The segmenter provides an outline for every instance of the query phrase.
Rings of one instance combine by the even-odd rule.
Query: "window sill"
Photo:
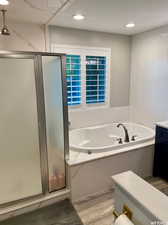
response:
[[[88,111],[101,109],[105,109],[110,108],[110,104],[106,103],[97,103],[99,104],[94,105],[96,104],[83,105],[77,106],[68,106],[68,110],[69,112],[80,111]]]

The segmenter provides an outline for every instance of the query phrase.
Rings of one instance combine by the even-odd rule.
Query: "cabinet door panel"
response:
[[[163,178],[168,179],[168,172],[167,174],[168,168],[168,129],[157,126],[156,128],[156,132],[155,149],[154,166],[154,176],[158,176]]]

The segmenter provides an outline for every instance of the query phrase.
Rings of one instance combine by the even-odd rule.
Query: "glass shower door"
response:
[[[46,122],[47,146],[48,157],[49,179],[49,192],[61,189],[65,187],[65,136],[64,123],[67,123],[66,119],[64,115],[63,105],[64,105],[63,98],[64,100],[63,93],[62,68],[61,65],[61,56],[42,56],[44,91],[45,100]]]
[[[0,204],[14,201],[25,198],[42,194],[41,168],[40,163],[39,136],[38,129],[37,103],[36,100],[35,73],[34,58],[29,56],[27,59],[26,56],[18,58],[0,58]]]

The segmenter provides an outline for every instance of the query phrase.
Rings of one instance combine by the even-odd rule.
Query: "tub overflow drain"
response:
[[[92,154],[92,153],[89,149],[88,154]]]

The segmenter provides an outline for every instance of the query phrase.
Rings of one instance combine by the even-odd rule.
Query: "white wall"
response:
[[[9,50],[28,51],[45,51],[45,41],[44,30],[41,25],[26,23],[9,23],[9,29],[11,33],[11,35],[10,36],[6,36],[0,35],[0,49],[3,50]]]
[[[153,124],[157,121],[168,120],[168,63],[168,25],[160,28],[137,35],[133,36],[132,43],[132,51],[131,74],[130,102],[130,116],[131,120],[145,124],[153,127]]]

